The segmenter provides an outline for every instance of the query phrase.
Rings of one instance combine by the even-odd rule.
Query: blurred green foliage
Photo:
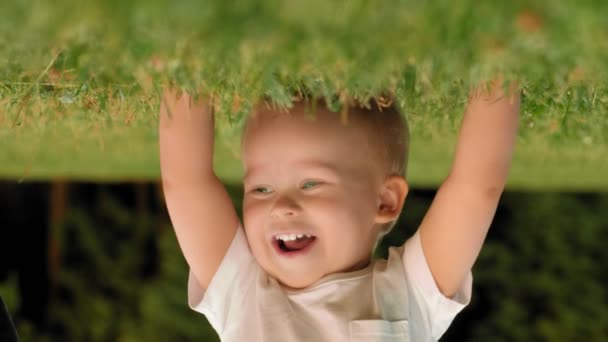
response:
[[[608,206],[608,193],[525,193],[509,192],[504,194],[485,244],[473,269],[474,285],[472,303],[456,318],[442,341],[600,341],[608,337],[608,291],[605,285],[607,281],[608,250],[604,247],[608,237],[608,217],[603,210]],[[125,205],[121,199],[101,189],[93,207],[86,207],[76,201],[71,203],[67,220],[62,227],[62,269],[59,288],[53,294],[48,314],[48,330],[36,330],[29,322],[19,321],[18,329],[23,341],[144,341],[217,340],[217,336],[202,315],[188,309],[186,288],[188,269],[165,213],[151,211],[142,216]],[[388,246],[401,244],[416,230],[434,195],[434,190],[412,190],[398,224],[379,246],[375,257],[385,257]],[[12,310],[16,309],[16,292],[12,281],[2,285],[3,295]],[[242,196],[240,186],[229,186],[229,191],[239,209]],[[159,253],[153,253],[147,248],[155,240]]]

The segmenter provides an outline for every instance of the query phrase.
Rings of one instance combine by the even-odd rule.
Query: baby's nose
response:
[[[287,196],[280,196],[275,202],[271,212],[271,216],[294,216],[300,213],[301,208],[295,200]]]

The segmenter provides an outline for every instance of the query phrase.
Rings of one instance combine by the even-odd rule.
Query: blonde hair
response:
[[[395,175],[406,176],[409,146],[409,129],[405,117],[399,109],[392,93],[383,93],[379,96],[370,98],[367,102],[358,101],[354,98],[341,96],[341,120],[347,120],[354,119],[360,122],[374,145],[376,151],[380,154],[385,165],[386,176]],[[303,105],[308,105],[312,103],[314,108],[324,108],[331,110],[325,98],[318,98],[314,101],[306,100],[301,96],[294,97],[294,104]]]

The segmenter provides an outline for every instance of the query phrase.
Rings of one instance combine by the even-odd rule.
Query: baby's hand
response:
[[[508,96],[508,103],[511,104],[519,103],[520,99],[520,92],[518,91],[519,85],[513,81],[509,86],[508,93],[505,95],[503,85],[504,79],[503,75],[500,74],[487,84],[483,83],[472,88],[469,93],[469,103],[477,101],[493,103],[502,99],[506,96]]]
[[[187,123],[196,125],[196,120],[207,120],[212,112],[211,101],[205,98],[194,100],[189,93],[181,91],[175,88],[166,88],[162,94],[160,110],[160,115],[161,125],[168,125],[172,123],[169,121],[177,121],[173,124],[183,123]]]
[[[201,177],[210,175],[213,171],[214,121],[211,101],[204,97],[196,100],[189,94],[173,88],[168,88],[163,92],[160,106],[159,133],[160,156],[162,176],[165,181],[178,182],[190,182]]]

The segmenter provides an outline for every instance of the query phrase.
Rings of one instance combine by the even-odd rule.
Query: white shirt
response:
[[[286,289],[260,267],[251,253],[243,230],[240,226],[228,250],[205,292],[190,271],[188,282],[188,301],[191,308],[205,315],[223,341],[281,341],[436,341],[443,335],[456,315],[470,302],[472,287],[472,274],[470,270],[456,295],[451,299],[441,294],[433,278],[423,253],[418,231],[400,247],[390,247],[388,260],[372,260],[366,268],[352,272],[338,273],[325,276],[311,287],[294,291]]]

